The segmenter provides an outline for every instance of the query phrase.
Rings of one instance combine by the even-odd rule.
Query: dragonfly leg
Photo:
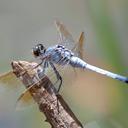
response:
[[[46,62],[46,58],[49,56],[45,56],[40,60],[42,60],[39,64],[32,68],[34,69],[43,64],[44,62],[45,60]]]
[[[49,62],[49,63],[56,75],[58,81],[59,79],[60,81],[59,86],[57,90],[57,93],[59,93],[62,83],[62,78],[58,71],[57,70],[53,63]]]
[[[59,87],[58,87],[56,95],[57,95],[57,102],[58,114],[60,113],[59,105],[58,94],[60,90],[62,83],[62,78],[58,71],[57,70],[53,63],[49,62],[49,63],[51,67],[55,73],[58,81],[59,80],[60,80]]]

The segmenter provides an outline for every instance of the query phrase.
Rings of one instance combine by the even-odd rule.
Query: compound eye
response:
[[[40,53],[40,51],[38,47],[37,46],[33,48],[32,51],[33,55],[36,57],[38,57]]]
[[[42,44],[37,44],[32,50],[33,55],[36,57],[40,56],[40,55],[45,53],[46,49],[45,48]]]

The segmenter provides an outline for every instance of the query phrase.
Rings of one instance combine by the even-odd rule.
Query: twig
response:
[[[24,61],[17,61],[19,62],[13,61],[12,64],[13,71],[16,76],[20,79],[25,86],[26,88],[30,88],[30,89],[28,90],[37,104],[38,104],[40,111],[44,113],[46,117],[46,121],[50,123],[52,127],[53,128],[83,128],[82,124],[80,122],[76,117],[62,97],[62,96],[58,94],[56,97],[54,86],[47,76],[42,73],[42,67],[38,67],[35,69],[34,67],[38,64],[33,62],[31,63]],[[32,86],[31,89],[30,87],[31,86]],[[59,112],[58,110],[59,108]]]

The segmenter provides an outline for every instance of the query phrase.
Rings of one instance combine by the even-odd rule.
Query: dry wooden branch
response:
[[[38,104],[40,111],[44,113],[46,117],[46,121],[50,123],[52,127],[53,128],[83,128],[82,124],[80,122],[75,116],[69,107],[64,100],[61,95],[58,94],[56,97],[54,86],[46,75],[44,75],[42,71],[42,67],[33,68],[38,64],[34,62],[30,63],[25,61],[17,61],[19,62],[13,61],[12,64],[13,71],[16,76],[21,80],[27,89],[29,88],[29,91],[31,95],[37,104]],[[29,87],[32,86],[32,87],[31,88]],[[34,85],[33,87],[32,85]]]

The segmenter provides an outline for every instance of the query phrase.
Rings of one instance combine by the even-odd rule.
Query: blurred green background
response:
[[[86,41],[85,44],[85,60],[89,63],[108,70],[124,75],[128,75],[128,60],[127,56],[128,52],[128,42],[127,44],[128,36],[128,0],[58,0],[0,0],[0,72],[2,73],[11,70],[10,62],[13,60],[32,60],[31,49],[38,42],[42,42],[47,47],[56,44],[57,40],[57,34],[56,29],[53,23],[56,18],[62,21],[69,29],[72,33],[74,39],[77,39],[81,31],[85,32]],[[128,86],[125,84],[86,70],[86,72],[78,74],[74,82],[68,77],[64,77],[64,85],[61,90],[61,93],[70,106],[73,111],[81,122],[88,128],[128,128]],[[38,110],[38,106],[29,107],[24,110],[18,112],[14,110],[16,100],[21,93],[21,89],[16,88],[15,90],[5,89],[4,87],[0,87],[0,128],[36,128],[34,127],[43,128],[47,128],[51,126],[44,122],[45,118]],[[70,72],[66,72],[69,76],[71,76]],[[73,75],[72,78],[74,81]]]

